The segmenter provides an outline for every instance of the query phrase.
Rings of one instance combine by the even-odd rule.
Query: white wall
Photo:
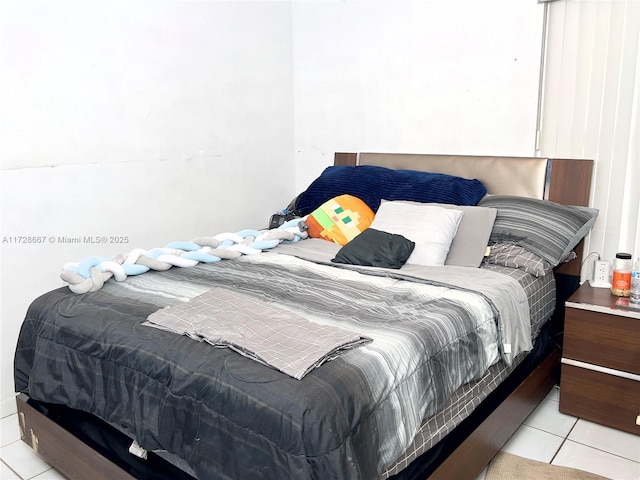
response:
[[[291,199],[295,191],[291,181],[277,172],[293,172],[293,129],[291,51],[291,8],[288,2],[79,1],[0,1],[0,155],[1,163],[0,283],[0,394],[2,415],[13,408],[13,354],[18,331],[30,301],[51,288],[62,286],[59,276],[63,263],[94,255],[106,256],[139,247],[152,248],[177,240],[266,225],[269,215]],[[127,236],[125,243],[67,245],[57,239],[64,236]],[[44,237],[44,244],[23,244],[20,236]]]
[[[331,164],[334,151],[376,151],[408,153],[424,152],[445,154],[534,155],[544,7],[533,0],[458,0],[436,2],[418,1],[293,2],[294,101],[296,137],[296,184],[301,190],[325,167]]]

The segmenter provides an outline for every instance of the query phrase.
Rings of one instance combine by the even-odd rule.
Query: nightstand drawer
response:
[[[624,371],[640,374],[640,320],[621,316],[572,308],[567,308],[566,311],[563,347],[563,357]]]
[[[636,422],[640,420],[640,380],[625,378],[563,363],[561,369],[560,412],[579,417],[636,434],[640,434],[640,426]]]

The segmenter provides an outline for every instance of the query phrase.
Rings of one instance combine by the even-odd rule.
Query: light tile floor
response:
[[[640,436],[620,431],[581,419],[576,418],[559,412],[559,388],[555,386],[525,421],[503,448],[503,450],[516,455],[552,464],[575,468],[593,473],[616,480],[640,480]],[[477,480],[485,480],[483,471]]]
[[[560,413],[558,408],[559,402],[559,388],[554,387],[505,446],[503,450],[514,454],[544,462],[576,468],[598,474],[616,480],[640,480],[640,436],[622,432]],[[0,419],[0,480],[64,480],[64,477],[41,460],[27,445],[20,441],[17,414]],[[484,480],[484,471],[477,480]]]

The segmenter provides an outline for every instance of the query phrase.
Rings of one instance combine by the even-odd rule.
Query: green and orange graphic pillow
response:
[[[369,227],[373,220],[375,215],[369,206],[357,197],[345,194],[330,199],[308,215],[306,222],[308,226],[308,233],[310,237],[326,239],[340,245],[345,245],[363,231]]]

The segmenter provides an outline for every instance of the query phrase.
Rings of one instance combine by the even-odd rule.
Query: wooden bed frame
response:
[[[552,351],[501,404],[480,422],[474,430],[429,476],[429,480],[474,479],[490,461],[554,385],[559,377],[560,351]],[[116,464],[96,447],[85,443],[78,432],[71,433],[46,414],[46,406],[41,408],[24,394],[19,394],[16,398],[22,440],[34,449],[45,461],[71,479],[109,480],[114,479],[135,479],[135,474]],[[548,159],[544,198],[559,203],[587,206],[588,202],[593,164],[591,160]],[[558,288],[557,312],[562,312],[564,301],[578,286],[583,246],[576,248],[577,258],[556,269]],[[360,155],[355,153],[336,153],[334,165],[356,165]],[[448,163],[461,156],[427,156]],[[476,157],[464,156],[465,159],[498,159],[503,157]]]

